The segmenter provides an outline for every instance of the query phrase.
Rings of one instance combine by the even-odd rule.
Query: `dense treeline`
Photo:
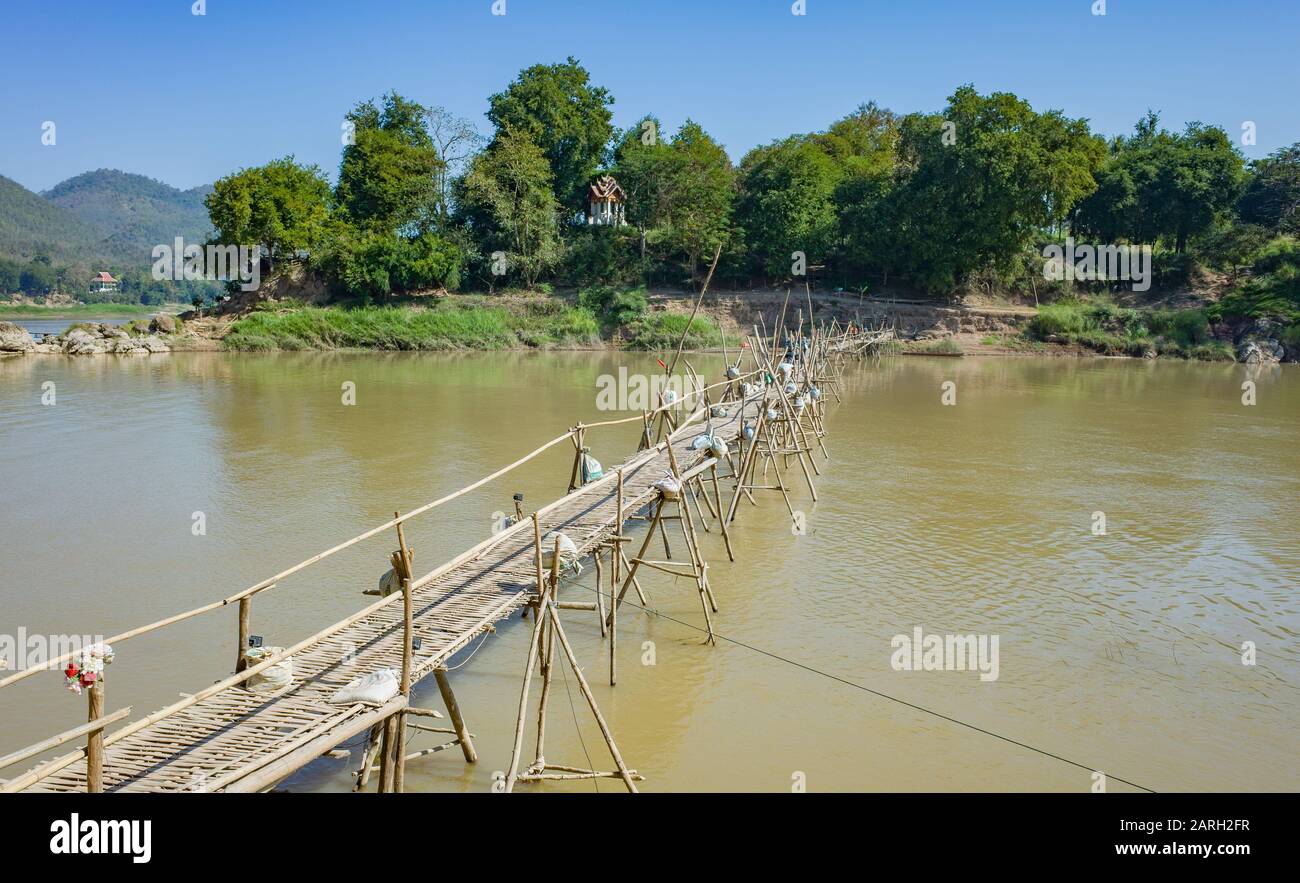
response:
[[[408,290],[560,286],[588,289],[591,304],[624,303],[610,292],[639,285],[696,286],[719,248],[718,281],[734,287],[785,285],[805,274],[819,287],[857,291],[885,288],[947,296],[973,290],[1041,297],[1080,288],[1103,292],[1109,283],[1048,282],[1042,248],[1069,236],[1082,243],[1152,245],[1157,288],[1185,285],[1205,270],[1219,271],[1234,283],[1219,309],[1242,315],[1276,314],[1288,323],[1300,318],[1296,240],[1300,219],[1300,144],[1249,165],[1222,128],[1192,122],[1181,132],[1167,131],[1153,112],[1138,122],[1132,134],[1107,140],[1058,110],[1038,111],[1014,95],[959,87],[940,112],[899,114],[869,102],[817,133],[794,135],[753,149],[736,166],[702,125],[692,120],[668,134],[650,113],[623,132],[612,127],[612,99],[572,57],[562,64],[531,66],[488,102],[492,136],[482,140],[469,123],[392,93],[353,108],[336,182],[290,157],[222,179],[206,200],[218,243],[264,245],[271,261],[308,260],[342,293],[369,303]],[[614,174],[627,195],[625,227],[588,226],[582,216],[588,184],[602,173]]]
[[[56,263],[48,254],[38,253],[29,262],[0,256],[0,294],[18,292],[30,297],[47,297],[53,294],[64,294],[86,303],[140,304],[158,306],[167,303],[192,303],[197,296],[200,301],[209,301],[220,295],[221,285],[206,280],[186,281],[155,280],[148,269],[101,262],[92,267],[80,262]],[[101,270],[108,270],[118,281],[118,290],[114,292],[94,293],[88,290],[92,277]]]

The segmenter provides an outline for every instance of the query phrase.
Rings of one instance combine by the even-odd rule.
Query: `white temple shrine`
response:
[[[626,198],[623,189],[611,175],[603,175],[590,185],[588,195],[587,223],[597,225],[620,226],[625,224],[624,210]]]

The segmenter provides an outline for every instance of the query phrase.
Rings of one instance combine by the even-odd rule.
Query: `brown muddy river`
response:
[[[642,790],[811,790],[1090,790],[1094,769],[1157,790],[1298,790],[1300,530],[1300,373],[1293,365],[1249,372],[1245,366],[1099,360],[899,357],[849,369],[843,403],[830,405],[828,451],[815,506],[793,472],[794,506],[806,514],[806,533],[796,536],[778,493],[742,505],[733,533],[739,560],[727,563],[718,534],[705,537],[720,643],[702,646],[694,588],[660,574],[646,580],[660,617],[626,608],[620,619],[620,685],[611,690],[595,614],[566,610],[566,628],[627,762],[645,775]],[[575,423],[618,416],[596,410],[597,376],[659,369],[651,354],[199,354],[142,357],[0,359],[0,635],[108,635],[226,596],[384,520],[490,473]],[[530,625],[515,618],[453,660],[452,683],[477,740],[480,762],[468,767],[454,749],[408,763],[407,791],[488,791],[508,763]],[[121,644],[107,680],[107,709],[134,705],[133,720],[227,675],[234,661],[235,613],[230,608]],[[358,609],[385,568],[391,536],[349,550],[255,598],[252,632],[286,646]],[[516,490],[535,508],[565,491],[571,454],[559,446],[540,461],[408,526],[418,574],[484,538]],[[0,691],[0,754],[83,722],[87,707],[51,671]],[[973,671],[896,671],[891,638],[922,633],[997,637],[997,680]],[[548,761],[609,768],[603,744],[573,681],[557,680],[548,726]],[[347,790],[354,760],[321,759],[283,784],[291,790]],[[590,437],[593,454],[609,465],[635,448],[636,427]],[[916,705],[1083,765],[1070,764],[916,709]],[[442,707],[432,678],[417,690],[416,704]],[[941,404],[941,383],[956,382],[956,405]],[[356,383],[356,405],[341,404],[343,382]],[[1255,382],[1256,405],[1242,405],[1243,381]],[[1255,665],[1242,664],[1245,643],[1254,644]],[[595,790],[591,781],[548,789]]]

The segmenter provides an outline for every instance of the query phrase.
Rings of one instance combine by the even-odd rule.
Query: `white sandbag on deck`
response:
[[[572,567],[578,571],[578,551],[574,542],[565,534],[558,532],[549,532],[542,540],[542,564],[544,569],[551,569],[554,560],[556,539],[559,538],[560,562],[560,567]]]
[[[384,668],[370,674],[356,678],[335,693],[330,702],[337,704],[363,703],[381,705],[398,694],[400,687],[399,675],[393,668]]]
[[[292,657],[286,657],[250,677],[244,684],[245,689],[255,693],[266,693],[275,692],[292,684],[293,670]],[[246,668],[250,668],[275,655],[282,652],[284,647],[265,647],[251,648],[245,651]]]
[[[681,482],[668,472],[665,477],[655,482],[652,486],[657,489],[665,500],[673,501],[679,498],[681,490]]]

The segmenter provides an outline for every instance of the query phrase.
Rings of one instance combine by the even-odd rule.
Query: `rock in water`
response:
[[[35,342],[28,331],[20,326],[12,323],[0,321],[0,352],[26,352],[33,348]]]
[[[67,333],[63,341],[63,351],[68,354],[95,354],[103,352],[107,349],[103,340],[82,329],[75,329]]]

